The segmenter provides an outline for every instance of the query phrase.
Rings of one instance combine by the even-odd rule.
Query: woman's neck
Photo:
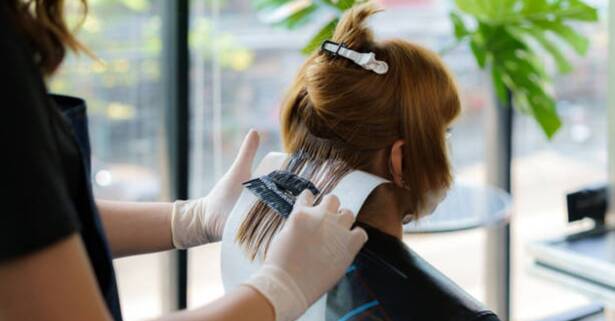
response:
[[[401,216],[401,211],[391,184],[383,184],[374,190],[368,198],[357,216],[357,221],[371,226],[383,232],[393,236],[401,240],[403,234],[402,229]]]

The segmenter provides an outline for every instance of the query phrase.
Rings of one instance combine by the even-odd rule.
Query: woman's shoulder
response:
[[[375,229],[365,226],[369,236],[368,242],[342,280],[328,295],[327,304],[328,316],[344,317],[362,310],[361,314],[373,315],[385,320],[497,320],[497,317],[471,296],[406,246],[399,240]]]

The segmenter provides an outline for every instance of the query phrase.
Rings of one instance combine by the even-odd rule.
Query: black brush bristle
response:
[[[283,217],[287,218],[291,212],[297,197],[304,189],[309,189],[316,197],[320,192],[312,182],[295,174],[285,171],[273,171],[267,175],[256,178],[243,183],[243,185],[262,201],[270,208]]]

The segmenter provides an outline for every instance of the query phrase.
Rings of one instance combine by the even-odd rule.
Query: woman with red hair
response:
[[[447,132],[461,109],[457,88],[452,76],[436,53],[403,39],[376,40],[367,24],[367,19],[381,10],[371,2],[350,8],[340,20],[330,41],[325,41],[320,50],[309,56],[300,69],[281,106],[281,131],[286,154],[272,153],[265,158],[256,173],[274,172],[249,183],[257,187],[259,179],[265,182],[261,186],[243,194],[230,216],[222,241],[222,275],[226,290],[234,289],[266,262],[276,244],[274,237],[280,228],[287,224],[273,193],[268,191],[267,180],[283,182],[282,176],[309,180],[322,195],[329,193],[338,194],[341,205],[357,214],[357,225],[367,230],[369,239],[343,278],[301,317],[300,321],[345,320],[421,321],[497,321],[496,316],[411,250],[402,240],[402,228],[404,224],[430,214],[443,198],[452,181],[452,170],[448,157]]]

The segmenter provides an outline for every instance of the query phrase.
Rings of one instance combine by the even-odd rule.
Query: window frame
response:
[[[179,199],[188,199],[189,193],[189,93],[189,44],[188,39],[190,12],[189,0],[176,0],[172,1],[164,1],[162,16],[163,54],[162,58],[163,70],[163,79],[165,95],[165,116],[167,128],[167,152],[169,171],[169,195],[172,201]],[[178,310],[187,308],[188,254],[187,250],[179,250],[172,254],[171,274],[173,278],[171,287],[175,289],[174,301],[170,306]]]

